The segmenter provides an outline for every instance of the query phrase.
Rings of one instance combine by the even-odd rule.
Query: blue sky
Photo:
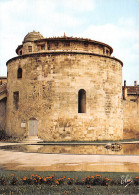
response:
[[[44,37],[63,36],[65,31],[67,36],[90,38],[99,41],[106,43],[113,47],[114,51],[112,55],[124,62],[123,73],[123,80],[127,80],[127,85],[133,85],[134,80],[137,80],[139,85],[139,14],[139,0],[0,0],[0,75],[5,76],[7,71],[6,66],[6,61],[16,56],[15,50],[22,42],[26,34],[34,30],[40,32]]]

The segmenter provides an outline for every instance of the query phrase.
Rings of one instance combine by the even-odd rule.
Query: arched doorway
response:
[[[86,113],[86,91],[84,89],[80,89],[78,93],[78,113]]]
[[[38,135],[37,128],[37,119],[35,118],[30,118],[29,121],[29,136],[37,136]]]

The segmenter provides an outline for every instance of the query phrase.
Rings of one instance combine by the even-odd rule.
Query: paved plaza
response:
[[[139,172],[139,155],[83,155],[61,154],[49,154],[35,153],[17,152],[13,150],[14,151],[0,149],[0,169],[13,170],[17,170],[38,171],[89,171],[110,172]],[[15,145],[15,143],[4,143],[0,142],[0,146],[9,145]],[[16,145],[20,144],[21,146],[21,143],[16,143]]]

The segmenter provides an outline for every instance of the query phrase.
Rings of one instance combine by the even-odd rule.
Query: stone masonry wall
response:
[[[103,55],[103,54],[109,56],[110,56],[110,50],[109,48],[105,46],[100,44],[96,44],[86,41],[81,42],[77,41],[78,42],[71,40],[73,41],[69,40],[65,41],[66,40],[61,41],[55,40],[44,40],[40,42],[28,42],[23,44],[23,45],[20,49],[18,53],[19,55],[21,48],[22,50],[22,54],[29,54],[28,46],[32,46],[32,52],[42,52],[50,50],[71,50],[84,51],[88,52],[87,51]],[[41,45],[43,45],[45,49],[41,49]]]
[[[6,116],[6,98],[4,98],[4,99],[0,101],[0,130],[5,130]]]
[[[128,97],[126,101],[125,99],[123,102],[123,110],[124,122],[123,126],[124,132],[124,137],[127,138],[139,138],[139,98],[136,97],[136,100],[135,98],[133,95],[132,99],[136,101],[130,101]]]
[[[76,140],[114,140],[123,138],[122,105],[122,65],[118,60],[108,57],[96,55],[67,52],[60,53],[50,52],[52,53],[34,54],[16,58],[8,62],[8,80],[7,113],[6,130],[8,134],[16,136],[29,136],[29,119],[34,118],[37,120],[37,126],[38,136],[47,141]],[[80,89],[84,89],[86,92],[86,113],[78,113],[78,93]],[[15,108],[13,96],[13,92],[19,91],[19,96],[18,109]],[[22,79],[17,79],[17,71],[18,67],[22,68]]]

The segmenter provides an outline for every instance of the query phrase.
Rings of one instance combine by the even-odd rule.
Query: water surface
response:
[[[0,147],[0,149],[8,150],[12,151],[23,152],[27,152],[51,154],[81,154],[96,155],[94,154],[101,155],[139,155],[139,144],[135,143],[133,145],[133,143],[131,144],[122,144],[122,149],[118,151],[112,151],[112,149],[107,149],[105,148],[105,144],[93,144],[89,145],[85,144],[86,145],[73,144],[75,145],[66,144],[62,145],[62,144],[51,145],[47,144],[43,145],[42,144],[24,145],[16,145],[4,146]]]

